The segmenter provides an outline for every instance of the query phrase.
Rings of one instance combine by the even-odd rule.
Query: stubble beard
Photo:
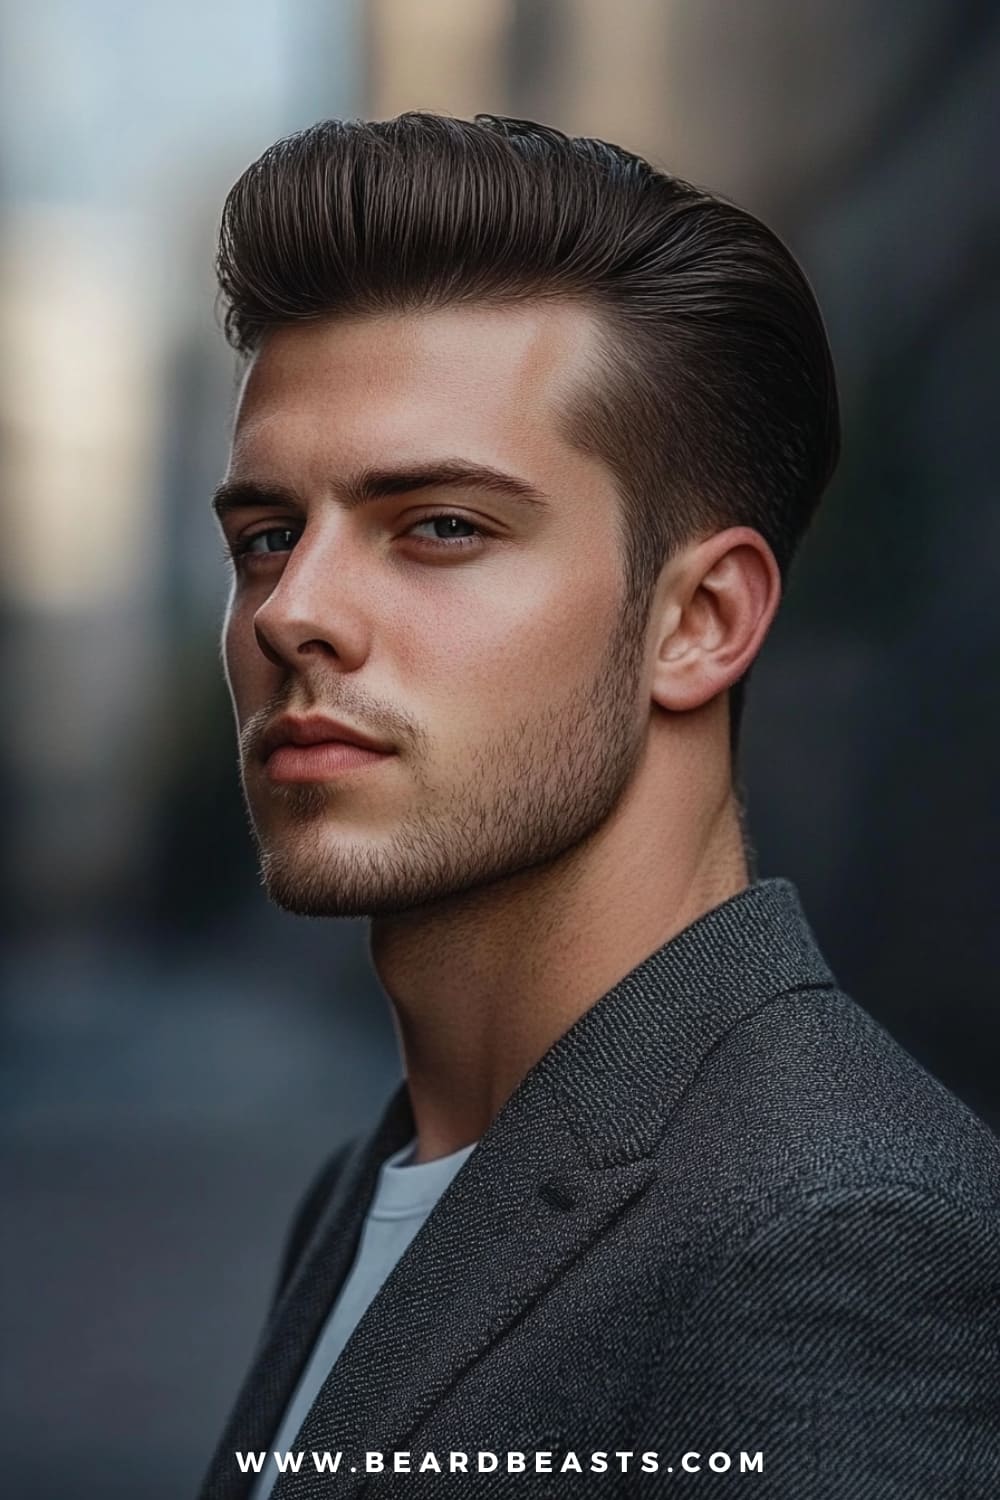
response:
[[[531,719],[507,727],[493,743],[469,748],[446,791],[438,787],[434,795],[415,771],[414,809],[385,840],[370,844],[338,843],[336,825],[338,789],[335,784],[293,785],[270,789],[282,802],[282,830],[269,840],[259,835],[248,797],[245,802],[258,852],[261,882],[270,900],[286,911],[303,916],[376,917],[422,908],[557,860],[579,846],[610,817],[630,781],[643,747],[636,702],[643,637],[626,615],[621,616],[604,661],[595,677]]]

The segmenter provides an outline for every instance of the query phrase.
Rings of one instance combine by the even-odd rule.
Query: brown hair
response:
[[[601,139],[575,138],[531,121],[479,114],[473,122],[415,111],[381,122],[327,120],[275,143],[235,182],[223,209],[217,263],[227,339],[248,355],[270,327],[325,315],[553,297],[581,300],[599,313],[605,369],[568,416],[570,439],[605,462],[621,489],[627,607],[639,629],[662,563],[687,541],[733,525],[750,525],[769,542],[783,579],[838,459],[839,423],[835,375],[821,316],[803,271],[776,235],[750,213]],[[730,742],[735,762],[747,674],[730,689]]]

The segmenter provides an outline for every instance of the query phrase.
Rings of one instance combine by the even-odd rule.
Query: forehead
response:
[[[461,307],[336,318],[278,328],[269,333],[248,368],[238,402],[233,437],[233,461],[241,467],[302,467],[312,455],[324,461],[365,462],[393,457],[435,457],[446,451],[485,463],[515,463],[542,482],[546,470],[568,466],[592,469],[594,462],[569,445],[558,418],[582,385],[596,375],[598,327],[593,313],[579,305],[563,304],[520,304],[501,308]]]

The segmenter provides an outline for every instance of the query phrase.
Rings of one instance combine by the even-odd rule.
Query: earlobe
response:
[[[760,534],[747,527],[735,527],[715,534],[674,559],[655,607],[661,612],[651,692],[654,702],[672,712],[687,712],[701,707],[723,693],[747,671],[760,650],[781,599],[781,577],[773,552]]]

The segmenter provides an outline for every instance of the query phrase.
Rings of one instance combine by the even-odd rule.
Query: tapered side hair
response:
[[[619,488],[627,608],[641,630],[662,564],[687,542],[736,524],[755,528],[769,544],[784,579],[839,457],[839,421],[835,374],[820,311],[804,274],[783,242],[754,215],[603,140],[571,137],[535,122],[481,114],[471,121],[414,111],[383,122],[327,120],[273,144],[233,185],[223,209],[217,263],[226,337],[236,350],[250,356],[270,328],[332,315],[402,311],[464,303],[495,305],[546,298],[577,300],[598,314],[600,365],[563,419],[568,440],[605,463]],[[735,767],[746,675],[730,689],[730,742]]]

